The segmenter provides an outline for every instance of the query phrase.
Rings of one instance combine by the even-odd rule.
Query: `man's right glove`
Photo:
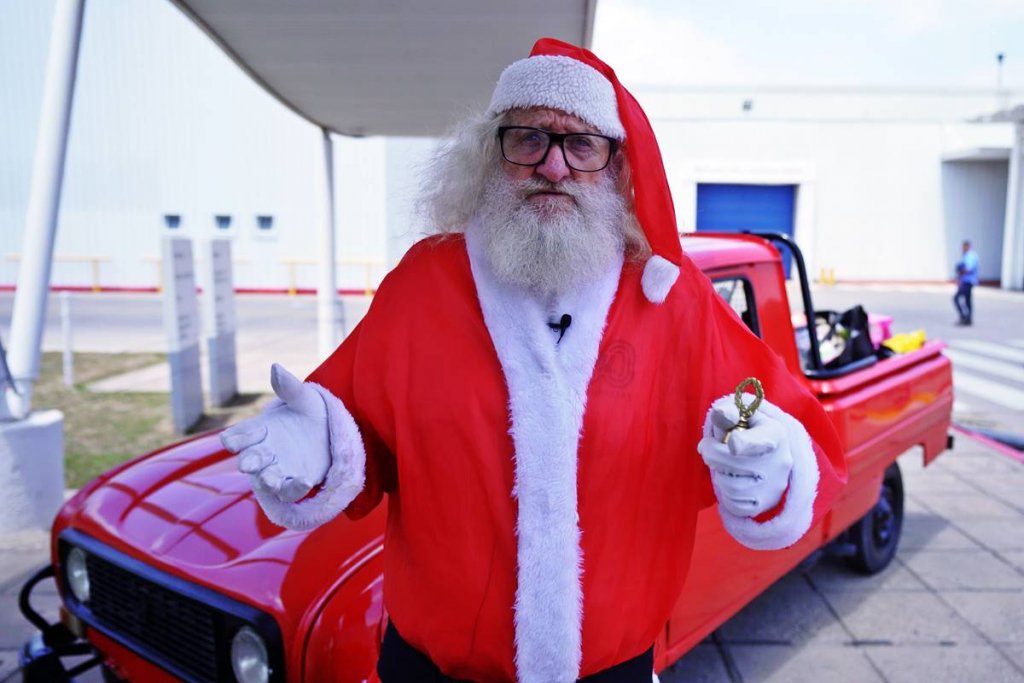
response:
[[[238,467],[283,502],[292,503],[306,496],[312,488],[323,482],[331,463],[331,455],[327,417],[327,408],[321,395],[311,386],[300,381],[276,362],[271,370],[271,385],[278,399],[269,404],[260,415],[244,421],[224,431],[220,437],[225,448],[239,455]]]
[[[789,435],[781,420],[784,411],[764,400],[758,411],[751,417],[749,429],[732,431],[729,443],[723,443],[724,435],[740,420],[733,396],[724,396],[712,403],[704,438],[698,443],[698,450],[711,471],[711,477],[720,507],[739,517],[753,517],[775,507],[788,487],[794,461],[789,442]]]

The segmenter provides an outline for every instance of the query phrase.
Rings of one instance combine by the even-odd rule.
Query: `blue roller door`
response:
[[[795,197],[796,185],[751,185],[702,183],[697,186],[697,218],[696,227],[697,231],[739,232],[744,230],[781,232],[793,236]],[[789,276],[790,258],[788,253],[783,253],[786,276]]]

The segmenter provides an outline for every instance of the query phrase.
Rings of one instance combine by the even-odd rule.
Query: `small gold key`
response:
[[[754,377],[748,377],[737,386],[734,397],[735,403],[738,410],[740,418],[737,424],[727,430],[723,438],[723,443],[727,444],[733,431],[739,429],[749,429],[749,421],[763,400],[764,395],[763,388],[759,380]],[[744,402],[745,389],[749,386],[753,386],[755,397],[749,405]]]

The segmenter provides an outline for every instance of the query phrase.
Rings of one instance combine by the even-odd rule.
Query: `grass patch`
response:
[[[103,393],[88,391],[87,385],[98,380],[165,362],[167,356],[157,353],[105,354],[95,353],[78,353],[74,354],[75,386],[68,389],[63,383],[61,353],[44,353],[42,359],[41,374],[33,393],[33,406],[38,409],[56,408],[64,413],[65,463],[65,478],[67,487],[78,488],[105,470],[132,458],[181,439],[173,430],[169,394],[163,392],[145,393],[126,392]],[[207,408],[207,414],[194,431],[207,431],[255,414],[270,397],[262,394],[242,395],[231,405],[224,408]]]

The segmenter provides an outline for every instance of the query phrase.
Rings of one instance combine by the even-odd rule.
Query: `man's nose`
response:
[[[564,179],[570,175],[571,169],[567,166],[562,148],[557,144],[552,144],[549,149],[545,159],[536,168],[535,172],[551,182],[556,183]]]

